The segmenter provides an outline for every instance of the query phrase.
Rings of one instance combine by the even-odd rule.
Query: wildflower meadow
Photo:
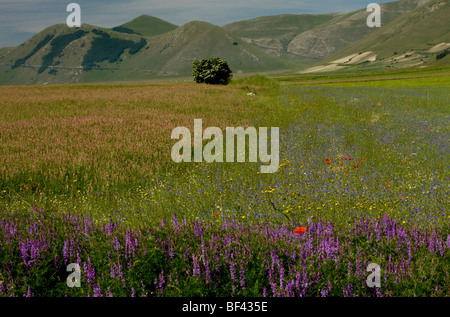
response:
[[[227,87],[182,83],[24,87],[0,87],[0,93],[0,267],[0,297],[404,297],[450,297],[450,218],[448,198],[449,163],[449,124],[450,77],[397,79],[366,82],[318,83],[313,81],[298,83],[295,79],[255,76],[234,80]],[[194,118],[201,118],[205,126],[280,127],[280,164],[277,173],[260,174],[260,163],[175,163],[170,159],[171,131],[178,126],[193,128]],[[71,263],[80,266],[79,287],[68,287],[68,267]],[[379,285],[369,283],[374,272],[370,264],[379,266]]]

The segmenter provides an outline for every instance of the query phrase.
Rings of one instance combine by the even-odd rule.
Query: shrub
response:
[[[199,59],[193,62],[193,71],[194,81],[198,83],[215,84],[220,84],[225,85],[229,83],[232,76],[232,72],[229,67],[227,61],[220,58],[214,57],[216,58],[204,59]]]

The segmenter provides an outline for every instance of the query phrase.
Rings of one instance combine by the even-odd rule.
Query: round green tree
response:
[[[193,71],[194,81],[198,83],[215,84],[220,84],[224,85],[228,84],[231,80],[232,72],[228,65],[227,61],[220,58],[214,57],[215,58],[203,59],[199,59],[193,62]]]

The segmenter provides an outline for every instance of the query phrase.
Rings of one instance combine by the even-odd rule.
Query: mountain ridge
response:
[[[447,22],[450,12],[450,0],[432,0],[401,16],[364,38],[357,41],[340,51],[325,58],[319,67],[322,71],[340,68],[351,69],[355,67],[362,69],[399,68],[433,66],[438,66],[450,64],[450,28]],[[372,60],[361,58],[355,61],[356,57],[370,52],[372,52],[366,56]]]
[[[192,21],[180,26],[149,15],[141,15],[131,21],[112,28],[105,28],[84,24],[79,28],[70,28],[63,24],[49,26],[17,47],[0,48],[0,84],[28,84],[89,82],[117,80],[121,81],[190,76],[193,61],[198,58],[219,57],[226,59],[234,73],[304,70],[316,65],[312,71],[331,71],[342,69],[341,65],[358,67],[374,63],[377,54],[368,50],[376,48],[376,43],[371,46],[364,43],[382,32],[391,32],[400,28],[401,18],[412,12],[418,12],[429,4],[443,3],[448,5],[448,0],[401,0],[381,5],[385,24],[379,29],[369,29],[365,24],[368,13],[363,9],[346,13],[314,14],[286,14],[262,17],[234,22],[221,27],[207,22]],[[434,50],[446,47],[444,43],[435,43]],[[361,52],[347,51],[351,48],[360,48]],[[337,59],[341,63],[334,63],[330,57]],[[427,40],[433,42],[433,37],[428,35]],[[439,30],[446,29],[444,24]]]

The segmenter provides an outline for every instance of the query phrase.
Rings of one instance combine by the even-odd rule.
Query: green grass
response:
[[[420,86],[430,82],[429,86],[435,86],[437,82],[441,82],[437,86],[444,85],[448,82],[448,77],[450,73],[450,67],[445,66],[439,67],[430,67],[419,69],[415,68],[391,70],[380,70],[368,72],[361,71],[355,72],[343,72],[343,71],[332,73],[295,75],[289,74],[274,77],[283,85],[296,85],[301,84],[305,85],[322,84],[338,84],[355,83],[355,85],[365,85],[365,82],[369,82],[368,85],[377,85],[377,81],[383,86],[387,87],[400,82],[410,81],[413,86],[416,82]],[[400,83],[400,86],[405,85]]]

